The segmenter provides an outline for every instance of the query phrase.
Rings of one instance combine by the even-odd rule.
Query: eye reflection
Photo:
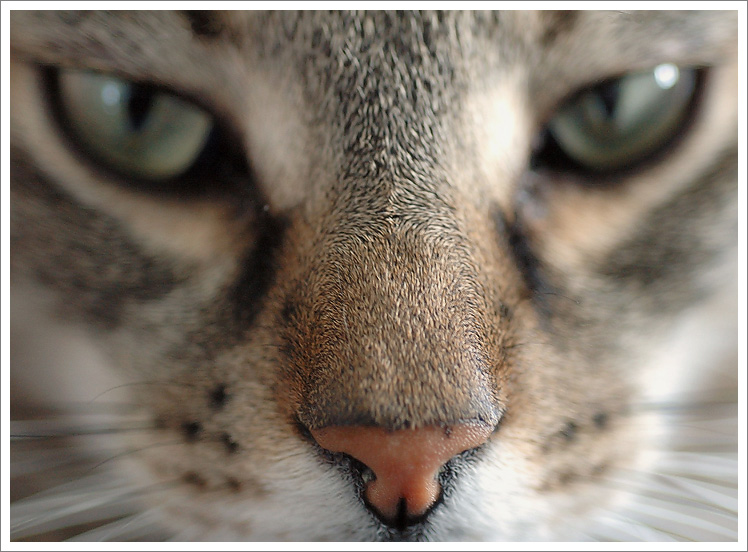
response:
[[[104,85],[102,89],[101,97],[103,102],[106,106],[113,107],[117,105],[121,100],[121,93],[119,88],[114,82],[109,82]]]
[[[664,90],[672,88],[677,82],[679,78],[679,71],[677,66],[670,63],[658,65],[654,70],[654,77],[658,86]]]

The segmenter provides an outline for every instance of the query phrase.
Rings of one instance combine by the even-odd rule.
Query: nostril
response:
[[[374,511],[378,516],[380,520],[391,527],[400,531],[404,531],[409,526],[417,524],[420,521],[427,515],[430,510],[419,516],[414,517],[409,513],[406,498],[401,498],[397,505],[396,514],[390,518],[384,518],[375,509]]]
[[[374,473],[368,466],[361,464],[362,467],[361,472],[361,479],[364,485],[368,485],[371,481],[375,481],[376,477]]]
[[[308,427],[297,418],[295,418],[291,421],[293,426],[301,438],[310,442],[316,442],[311,432]]]
[[[424,516],[437,502],[441,495],[441,487],[438,480],[438,474],[443,465],[456,455],[479,446],[485,442],[492,433],[493,428],[479,423],[465,423],[448,427],[431,426],[423,428],[389,431],[378,427],[334,426],[311,430],[311,434],[320,446],[332,452],[340,452],[351,456],[371,470],[374,476],[365,482],[364,498],[366,503],[382,519],[394,527],[403,527]]]

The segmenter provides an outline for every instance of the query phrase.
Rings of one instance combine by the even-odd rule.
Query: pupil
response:
[[[138,85],[132,85],[127,103],[127,111],[131,125],[133,131],[140,131],[149,113],[153,103],[155,94],[146,87]]]
[[[620,88],[618,80],[616,80],[602,85],[598,88],[597,92],[605,111],[605,115],[610,119],[613,115],[617,105],[620,92]]]

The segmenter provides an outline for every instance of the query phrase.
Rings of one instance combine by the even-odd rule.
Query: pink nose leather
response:
[[[481,424],[459,424],[447,428],[432,426],[423,428],[389,431],[377,427],[361,426],[332,426],[310,431],[318,444],[329,451],[346,453],[363,463],[373,471],[376,478],[368,483],[365,492],[365,500],[385,519],[396,519],[401,501],[405,503],[405,514],[410,518],[421,516],[438,500],[441,491],[437,476],[440,468],[455,455],[483,444],[491,434],[491,428]]]

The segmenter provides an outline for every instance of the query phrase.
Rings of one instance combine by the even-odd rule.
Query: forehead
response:
[[[37,50],[39,55],[107,70],[117,69],[129,73],[146,67],[151,78],[188,85],[209,78],[235,81],[261,67],[264,75],[281,72],[286,80],[304,79],[312,87],[331,82],[390,77],[407,86],[417,77],[430,76],[428,87],[463,80],[472,83],[495,79],[519,66],[527,75],[528,92],[540,102],[552,102],[565,88],[660,62],[708,63],[724,55],[724,44],[734,44],[737,35],[736,12],[654,11],[501,11],[479,12],[455,11],[425,12],[272,11],[94,12],[12,12],[11,39],[16,50]]]
[[[273,51],[278,45],[296,42],[308,48],[311,39],[314,47],[321,47],[333,37],[344,40],[352,50],[361,50],[360,45],[370,46],[380,41],[406,44],[412,41],[429,46],[439,42],[447,42],[467,49],[483,40],[495,41],[498,50],[510,50],[529,45],[542,49],[553,49],[575,37],[585,40],[599,34],[599,29],[615,32],[607,36],[608,43],[617,44],[621,40],[648,35],[650,40],[660,34],[690,36],[694,44],[699,43],[719,19],[736,20],[727,12],[639,11],[600,11],[333,11],[305,11],[241,12],[183,11],[172,16],[185,18],[196,36],[234,41],[238,46],[250,42],[254,48],[263,46],[254,39],[259,39]]]

